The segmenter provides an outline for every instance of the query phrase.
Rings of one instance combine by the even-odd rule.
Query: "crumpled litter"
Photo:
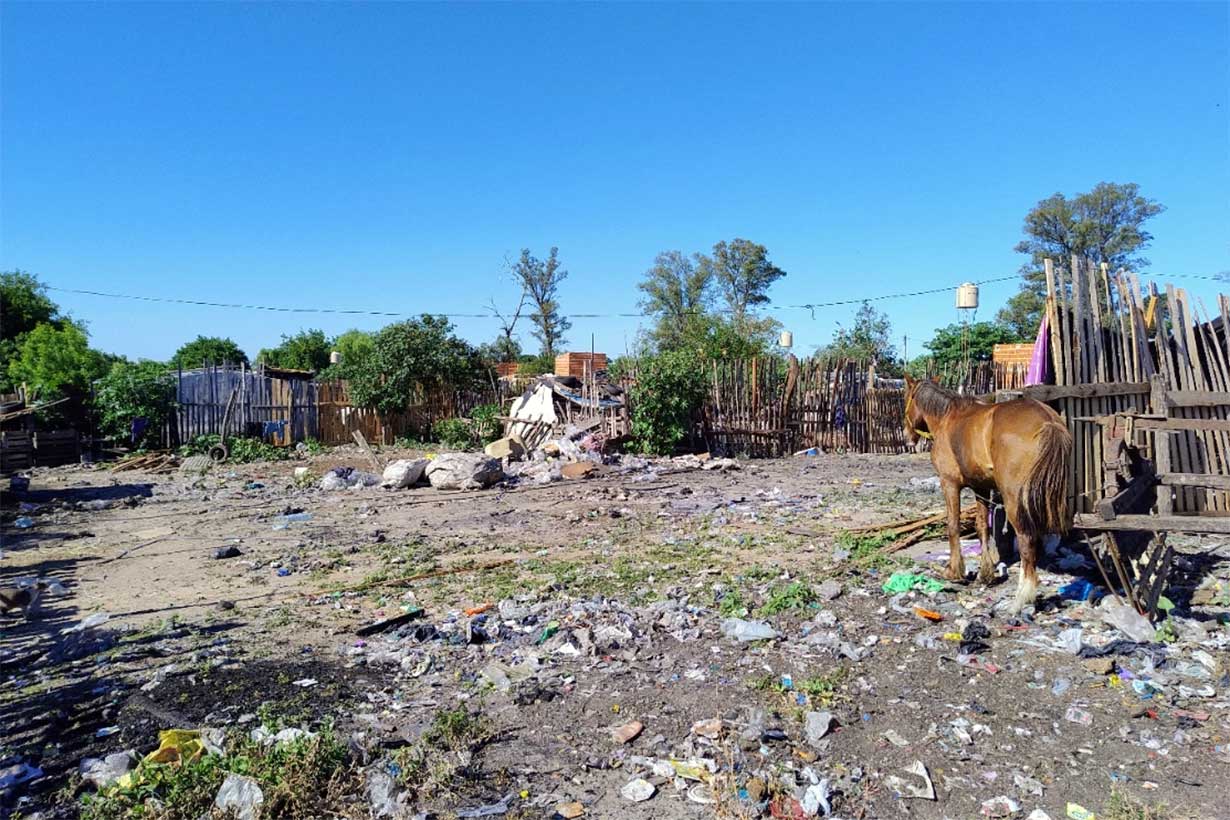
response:
[[[883,584],[882,589],[886,594],[894,594],[908,592],[915,589],[920,589],[924,592],[930,594],[938,593],[945,588],[945,584],[931,577],[920,574],[901,571],[893,573],[887,581]]]

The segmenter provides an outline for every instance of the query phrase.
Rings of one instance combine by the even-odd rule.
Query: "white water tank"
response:
[[[786,330],[781,332],[779,339],[779,344],[782,348],[789,349],[793,347],[793,335],[791,331]]]
[[[330,364],[336,364],[340,363],[341,355],[339,351],[332,351],[330,354]]]
[[[978,308],[979,294],[978,286],[973,283],[967,282],[962,284],[957,288],[956,297],[956,307],[959,309],[969,309],[973,310]]]

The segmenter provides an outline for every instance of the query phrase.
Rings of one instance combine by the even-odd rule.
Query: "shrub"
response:
[[[269,444],[258,438],[246,437],[228,437],[227,446],[230,452],[228,463],[249,463],[259,461],[272,461],[289,459],[292,455],[288,449]],[[216,434],[205,434],[194,438],[180,448],[180,454],[186,456],[207,454],[210,448],[220,442],[220,436]]]
[[[132,443],[136,447],[157,446],[161,440],[161,432],[174,410],[172,378],[160,362],[143,361],[138,363],[118,362],[95,384],[95,410],[98,415],[100,428],[104,435],[117,440],[128,440],[131,436],[133,419],[145,419],[148,425]]]
[[[674,452],[692,430],[693,422],[703,403],[707,386],[703,361],[691,352],[673,351],[644,357],[637,362],[637,381],[631,392],[632,412],[631,422],[632,444],[640,452],[659,455],[668,455]]]
[[[440,443],[453,448],[464,448],[470,445],[472,441],[470,425],[465,418],[451,418],[436,421],[432,427],[433,438]]]
[[[502,407],[498,404],[484,404],[474,408],[471,413],[471,428],[473,437],[481,446],[494,441],[501,437],[503,430],[502,424],[499,418],[502,412]]]

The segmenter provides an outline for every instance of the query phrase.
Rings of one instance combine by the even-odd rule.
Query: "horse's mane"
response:
[[[944,388],[932,381],[923,381],[918,384],[913,395],[914,404],[925,413],[933,415],[943,415],[954,407],[960,407],[973,403],[974,399],[968,396],[963,396],[951,390]]]

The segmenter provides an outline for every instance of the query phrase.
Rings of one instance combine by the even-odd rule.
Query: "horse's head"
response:
[[[906,440],[912,446],[916,445],[920,437],[930,438],[926,420],[916,401],[916,393],[922,381],[913,379],[907,374],[905,380],[905,406],[903,423]]]

